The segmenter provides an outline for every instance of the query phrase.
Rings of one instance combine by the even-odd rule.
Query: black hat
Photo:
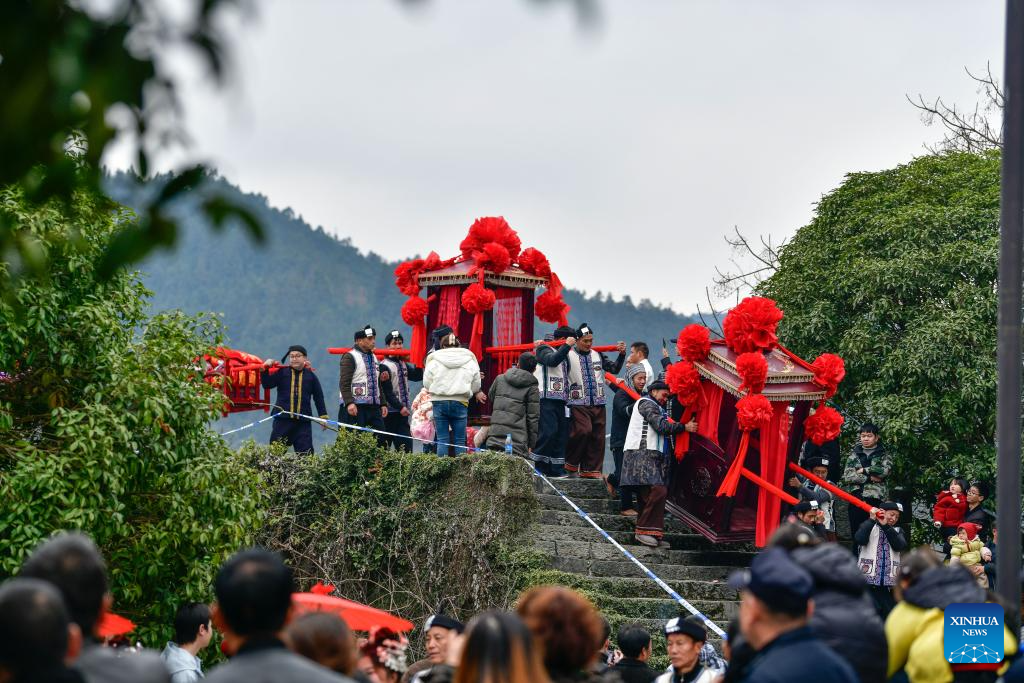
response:
[[[567,326],[560,326],[554,331],[553,338],[556,339],[564,339],[568,337],[576,337],[576,331],[573,327]]]
[[[363,328],[354,333],[354,339],[356,341],[370,337],[376,337],[376,330],[369,324],[365,324]]]
[[[428,631],[430,628],[437,627],[455,631],[457,633],[462,633],[464,629],[464,624],[444,614],[436,614],[425,620],[423,631]]]
[[[794,562],[786,551],[778,547],[767,549],[756,556],[752,562],[750,569],[734,572],[729,578],[728,585],[737,590],[747,590],[760,600],[771,610],[792,615],[801,615],[806,613],[808,601],[813,590],[813,580],[810,574],[802,567]]]
[[[889,510],[903,512],[903,507],[901,503],[892,501],[883,502],[879,507],[882,510]]]
[[[654,390],[662,389],[666,390],[670,389],[666,382],[660,379],[657,379],[652,382],[646,386],[646,391],[649,393]]]
[[[437,350],[440,346],[441,340],[448,335],[453,334],[454,330],[448,325],[442,325],[431,332],[428,347],[433,350]]]
[[[390,344],[394,340],[398,340],[404,343],[404,338],[399,330],[392,330],[386,335],[385,340],[385,344]]]
[[[830,462],[827,458],[819,457],[811,457],[805,461],[803,466],[807,469],[812,469],[820,466],[829,467]]]
[[[304,356],[308,356],[307,350],[304,346],[298,345],[293,345],[288,348],[288,350],[281,359],[281,363],[285,363],[292,352],[295,351],[302,353]]]
[[[793,507],[793,511],[799,513],[813,510],[817,511],[820,508],[818,500],[812,500],[808,501],[806,500],[800,502]]]
[[[706,642],[707,638],[707,631],[702,620],[698,617],[677,617],[670,620],[665,624],[664,633],[666,637],[672,634],[684,634],[689,636],[698,642]]]
[[[582,323],[576,331],[577,338],[579,338],[588,335],[588,334],[593,335],[593,331],[588,323]]]
[[[869,433],[877,435],[880,433],[878,426],[871,422],[864,422],[861,426],[858,433]]]

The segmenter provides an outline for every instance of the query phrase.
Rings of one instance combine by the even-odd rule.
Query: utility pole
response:
[[[1022,260],[1024,225],[1024,0],[1006,0],[1005,68],[1004,77],[1005,103],[1003,115],[1003,144],[1001,178],[998,337],[997,359],[998,375],[996,437],[997,453],[997,526],[1000,533],[997,563],[997,591],[1011,605],[1020,605],[1021,533],[1021,436],[1022,316]]]

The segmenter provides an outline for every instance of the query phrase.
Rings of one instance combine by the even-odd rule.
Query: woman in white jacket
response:
[[[432,396],[434,422],[438,446],[437,453],[441,456],[449,454],[449,443],[453,455],[458,455],[466,451],[466,432],[469,400],[475,396],[479,402],[485,402],[487,397],[481,390],[480,368],[475,355],[469,350],[461,347],[455,334],[449,334],[441,339],[440,349],[427,356],[422,385]]]

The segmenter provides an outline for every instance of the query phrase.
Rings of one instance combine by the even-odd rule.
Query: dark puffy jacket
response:
[[[884,625],[866,594],[867,585],[854,557],[847,548],[831,543],[827,543],[812,547],[793,550],[792,558],[809,572],[814,580],[814,609],[810,625],[816,636],[851,665],[863,683],[883,682],[887,680],[888,651]]]
[[[609,445],[610,449],[623,449],[633,407],[635,400],[625,391],[621,389],[614,389],[615,393],[613,401]]]
[[[488,393],[490,403],[492,407],[491,419],[486,448],[499,451],[504,449],[506,436],[512,434],[513,449],[516,454],[525,456],[536,444],[539,422],[539,389],[537,380],[533,374],[514,366],[495,379]]]

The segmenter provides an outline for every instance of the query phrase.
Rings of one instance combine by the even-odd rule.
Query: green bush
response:
[[[453,458],[391,452],[379,448],[371,436],[342,431],[336,441],[311,456],[300,456],[250,443],[242,449],[249,464],[266,471],[273,489],[269,520],[259,536],[262,543],[285,553],[293,564],[300,587],[307,590],[316,580],[331,583],[345,596],[401,615],[419,625],[425,617],[440,610],[464,619],[486,608],[509,608],[517,597],[522,574],[541,565],[543,558],[532,549],[531,527],[539,513],[529,466],[521,459],[488,452]]]
[[[245,468],[208,425],[218,417],[222,399],[198,375],[194,359],[219,341],[221,329],[217,319],[171,313],[149,318],[146,313],[147,292],[134,274],[121,273],[106,281],[96,276],[96,264],[117,228],[133,217],[104,198],[78,194],[72,207],[54,204],[28,209],[17,190],[0,190],[0,212],[48,253],[51,266],[47,280],[16,279],[10,297],[0,303],[0,399],[0,577],[14,574],[31,548],[56,531],[76,529],[92,535],[108,560],[116,611],[133,619],[140,627],[133,636],[156,647],[171,634],[171,620],[178,603],[185,600],[209,600],[216,568],[229,554],[252,541],[252,532],[260,526],[264,499],[257,474]],[[16,264],[0,262],[0,279]]]

